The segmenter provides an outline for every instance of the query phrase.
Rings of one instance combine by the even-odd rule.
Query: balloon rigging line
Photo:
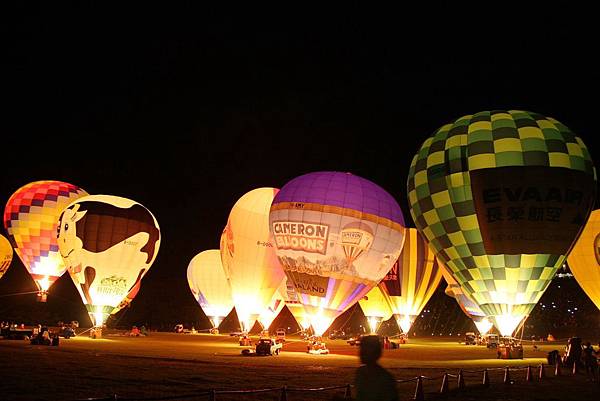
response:
[[[32,294],[36,294],[40,291],[31,291],[27,292],[23,292],[19,293],[7,294],[0,295],[0,298],[5,297],[14,296],[23,295]]]

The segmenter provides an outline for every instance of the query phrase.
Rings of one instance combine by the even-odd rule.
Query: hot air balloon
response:
[[[270,205],[278,190],[274,188],[259,188],[251,191],[242,196],[235,204],[231,210],[221,243],[221,254],[223,265],[228,273],[234,303],[238,317],[244,331],[249,331],[256,320],[267,309],[272,298],[284,278],[284,273],[276,257],[273,245],[270,240],[268,222]]]
[[[157,221],[149,210],[135,201],[120,197],[107,195],[94,195],[80,198],[66,207],[59,218],[58,244],[61,254],[73,281],[95,325],[102,326],[108,315],[115,313],[137,292],[142,279],[156,258],[160,244],[160,231]]]
[[[232,234],[233,233],[231,229],[229,229],[229,225],[226,225],[222,232],[220,239],[220,250],[222,265],[226,276],[228,280],[230,276],[229,267],[232,260],[235,248],[234,246]]]
[[[56,239],[57,221],[60,214],[69,203],[87,194],[83,189],[68,183],[57,181],[36,181],[22,187],[12,194],[7,203],[4,212],[4,225],[8,233],[10,241],[16,252],[38,287],[38,301],[46,302],[47,292],[50,286],[65,272],[66,268],[60,255]]]
[[[369,324],[371,333],[376,333],[381,323],[391,318],[394,313],[390,307],[387,297],[382,292],[379,286],[375,286],[361,299],[359,301],[360,306]]]
[[[388,300],[399,326],[407,335],[415,319],[421,312],[437,288],[441,280],[442,274],[433,254],[428,247],[426,242],[415,228],[408,228],[403,248],[399,258],[378,286]]]
[[[408,180],[408,196],[412,216],[419,231],[425,236],[436,255],[449,269],[466,294],[473,299],[504,335],[510,335],[538,301],[578,235],[590,212],[595,195],[596,181],[595,169],[587,149],[582,140],[557,120],[531,112],[511,110],[507,111],[487,111],[465,116],[440,128],[424,142],[411,164]]]
[[[491,329],[493,325],[476,303],[467,295],[464,292],[460,286],[453,277],[449,270],[438,260],[438,264],[440,265],[442,274],[447,284],[445,291],[445,294],[455,299],[461,309],[474,323],[478,331],[482,334],[486,334]]]
[[[221,262],[221,255],[219,250],[207,250],[200,253],[193,258],[188,265],[187,274],[188,283],[192,293],[202,309],[211,322],[214,328],[217,328],[224,317],[228,315],[233,308],[233,301],[231,293],[231,289]]]
[[[568,257],[568,263],[571,271],[577,281],[584,291],[600,310],[600,210],[594,210],[591,214],[582,233]]]
[[[258,320],[264,330],[269,330],[268,329],[273,321],[279,314],[282,310],[286,303],[286,293],[287,293],[285,276],[279,287],[273,295],[271,300],[267,306],[259,316],[257,320]]]
[[[300,297],[316,335],[322,335],[334,319],[366,295],[387,273],[398,256],[402,246],[404,235],[404,220],[399,206],[390,194],[377,185],[365,179],[348,173],[332,172],[316,172],[297,177],[286,184],[274,199],[269,220],[279,259],[288,277]]]
[[[8,240],[4,236],[0,235],[0,278],[2,277],[9,267],[12,261],[13,253],[13,249]]]

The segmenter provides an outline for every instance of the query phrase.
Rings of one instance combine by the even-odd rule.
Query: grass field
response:
[[[225,335],[154,333],[147,337],[128,337],[106,334],[103,338],[94,340],[81,336],[61,341],[59,347],[35,346],[26,341],[0,340],[1,400],[73,400],[116,395],[130,399],[156,399],[179,396],[183,399],[206,400],[208,396],[193,396],[209,389],[236,390],[274,388],[286,385],[291,389],[344,385],[353,382],[354,373],[359,364],[356,347],[349,346],[343,340],[328,341],[329,355],[310,355],[305,352],[306,344],[299,339],[289,338],[281,355],[269,357],[243,357],[236,338]],[[409,379],[422,375],[433,379],[424,381],[426,399],[438,399],[442,376],[445,372],[456,374],[462,367],[467,388],[457,392],[455,376],[450,379],[450,393],[443,399],[470,400],[494,399],[513,400],[577,400],[596,399],[600,394],[600,386],[588,380],[584,372],[574,377],[566,370],[561,377],[554,377],[554,369],[546,368],[547,378],[539,382],[537,378],[537,366],[544,362],[548,351],[558,349],[562,352],[564,344],[554,343],[537,344],[537,350],[527,344],[524,360],[498,360],[495,352],[482,347],[459,344],[457,339],[439,338],[417,338],[395,350],[385,350],[381,362],[398,380]],[[343,389],[325,392],[291,391],[287,400],[330,400],[343,394]],[[256,394],[217,394],[217,400],[279,400],[280,391]],[[398,383],[400,399],[407,400],[414,396],[415,382]],[[526,383],[524,369],[528,364],[535,367],[536,381]],[[481,386],[483,368],[490,369],[491,388],[486,389]],[[511,366],[512,385],[502,384],[505,366]]]

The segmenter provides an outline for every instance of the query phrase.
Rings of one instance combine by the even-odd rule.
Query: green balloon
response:
[[[492,319],[503,334],[511,334],[523,317],[529,314],[543,293],[585,224],[595,199],[596,173],[589,153],[583,141],[557,120],[531,112],[510,110],[506,111],[486,111],[462,117],[440,128],[424,142],[411,164],[407,186],[411,214],[416,225],[440,260],[448,267],[465,292],[477,302],[483,312]]]

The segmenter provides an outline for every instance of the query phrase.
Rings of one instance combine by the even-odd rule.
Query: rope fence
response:
[[[461,369],[455,374],[446,372],[439,376],[420,376],[404,379],[397,379],[396,384],[416,383],[413,401],[425,401],[425,393],[422,386],[424,381],[434,382],[441,380],[441,385],[438,393],[444,394],[450,392],[450,380],[454,380],[456,391],[464,390],[467,386],[465,378],[465,374],[471,375],[470,382],[474,375],[480,375],[479,385],[486,387],[491,386],[490,372],[503,372],[502,384],[512,384],[516,381],[512,379],[513,373],[525,371],[524,382],[542,381],[547,377],[546,370],[553,367],[553,372],[547,376],[563,376],[562,365],[558,360],[554,366],[542,364],[537,366],[517,367],[507,367],[488,368],[481,370],[469,370]],[[353,384],[312,388],[278,387],[260,389],[238,390],[218,390],[214,389],[186,394],[169,396],[134,398],[121,397],[116,394],[108,397],[79,399],[74,401],[109,401],[113,400],[130,401],[156,401],[190,399],[198,399],[212,401],[219,401],[219,395],[236,395],[268,393],[279,393],[278,401],[288,401],[288,393],[312,393],[343,390],[343,396],[334,399],[345,400],[351,400]],[[575,362],[570,373],[573,377],[580,372]]]

